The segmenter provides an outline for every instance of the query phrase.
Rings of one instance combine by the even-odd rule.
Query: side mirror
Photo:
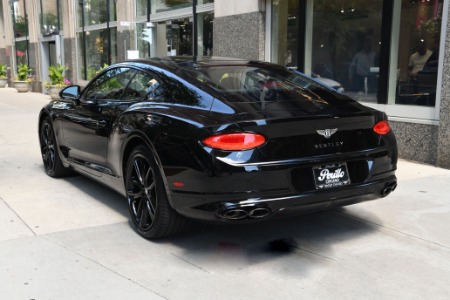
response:
[[[70,100],[78,100],[80,96],[81,89],[80,86],[75,85],[73,86],[69,86],[61,90],[59,94],[61,98],[61,99]]]

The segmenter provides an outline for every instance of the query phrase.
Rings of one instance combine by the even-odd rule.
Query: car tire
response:
[[[184,230],[188,226],[188,221],[174,210],[169,203],[167,194],[161,173],[153,155],[147,147],[140,145],[133,149],[128,159],[125,174],[125,182],[131,220],[137,232],[142,236],[148,239],[157,239],[174,235]]]
[[[65,176],[69,174],[70,170],[63,165],[59,155],[57,143],[55,134],[50,119],[46,118],[41,124],[39,132],[40,144],[42,157],[45,170],[48,176],[57,178]]]

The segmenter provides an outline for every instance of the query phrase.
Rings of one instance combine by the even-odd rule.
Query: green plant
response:
[[[32,69],[27,65],[25,64],[19,64],[17,70],[17,80],[20,81],[29,81],[28,76],[29,76]]]
[[[94,67],[89,67],[87,71],[87,80],[90,80],[100,73],[103,69],[107,68],[109,65],[105,63],[102,68],[102,66],[101,66],[97,69]]]
[[[0,64],[0,78],[7,78],[7,66],[3,64]]]
[[[53,65],[48,67],[49,76],[50,80],[49,85],[59,85],[63,86],[67,84],[66,83],[64,79],[64,75],[63,74],[66,69],[68,68],[60,64],[55,65],[57,66],[53,66]]]

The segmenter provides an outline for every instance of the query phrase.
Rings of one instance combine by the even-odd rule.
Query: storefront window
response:
[[[28,64],[28,41],[26,40],[22,40],[24,41],[16,41],[15,45],[16,51],[16,60],[17,64]]]
[[[98,71],[106,65],[115,64],[117,57],[117,28],[109,23],[117,20],[116,9],[116,0],[80,0],[78,10],[78,23],[80,27],[77,34],[79,59],[79,67],[81,79],[86,80],[92,79]]]
[[[423,1],[401,0],[400,14],[399,34],[397,66],[397,83],[395,103],[400,104],[428,106],[434,106],[436,101],[436,91],[439,50],[443,4],[443,0]]]
[[[140,57],[168,56],[183,55],[193,55],[195,45],[198,55],[213,55],[213,30],[214,14],[210,12],[197,13],[197,18],[184,18],[188,13],[184,10],[172,13],[175,16],[170,19],[158,22],[143,22],[142,11],[147,11],[145,4],[145,0],[136,1],[136,14],[140,20],[136,25],[137,48]],[[192,7],[193,1],[174,0],[170,1],[152,0],[152,9],[153,13],[160,12],[161,7],[165,7],[164,11],[185,7]],[[194,28],[193,24],[196,19],[197,40],[194,44]],[[198,1],[197,4],[215,3],[211,0],[209,1]],[[184,16],[177,19],[176,15]]]
[[[298,24],[299,2],[298,0],[290,0],[285,2],[281,1],[274,1],[272,9],[272,54],[271,61],[280,64],[296,68],[298,65]]]
[[[62,24],[59,19],[60,13],[60,9],[61,5],[60,0],[47,1],[41,0],[40,3],[40,19],[41,31],[42,35],[46,36],[54,34],[58,34],[61,29]]]
[[[203,14],[199,14],[198,19],[198,54],[200,55],[213,56],[213,35],[214,13],[205,13]]]
[[[396,104],[435,107],[439,52],[443,6],[443,0],[398,0],[394,1],[378,0],[369,1],[363,0],[343,0],[339,1],[321,0],[291,0],[285,1],[273,0],[271,8],[271,45],[270,54],[271,61],[293,68],[297,68],[359,101],[377,104]]]
[[[28,36],[28,21],[26,9],[25,2],[24,0],[19,0],[17,1],[11,1],[12,17],[13,17],[14,29],[15,36],[16,38]]]
[[[136,16],[143,16],[147,15],[147,0],[137,0],[136,3]]]
[[[343,87],[344,91],[357,100],[369,102],[377,102],[378,79],[379,73],[379,60],[381,40],[382,16],[383,0],[366,1],[362,0],[345,0],[341,1],[315,0],[313,4],[313,11],[310,58],[306,57],[307,67],[306,72],[332,85]]]
[[[155,25],[150,22],[151,26],[147,26],[147,23],[137,23],[136,26],[136,31],[138,39],[137,40],[137,49],[141,58],[146,58],[156,56],[156,40]]]
[[[83,2],[82,8],[84,11],[84,25],[86,26],[93,25],[114,21],[116,20],[116,1],[112,0],[84,0]]]
[[[188,18],[184,18],[182,19],[173,20],[165,22],[160,22],[156,24],[156,56],[165,56],[188,55],[192,55],[193,50],[192,45],[193,40],[192,29],[192,21]]]
[[[193,46],[192,41],[192,21],[188,18],[183,19],[173,20],[166,26],[167,54],[167,55],[171,56],[176,55],[192,55]],[[158,42],[160,41],[158,37]]]
[[[83,50],[79,52],[80,56],[78,60],[82,63],[81,68],[82,73],[86,72],[86,76],[85,80],[91,80],[96,74],[105,64],[108,65],[115,62],[116,52],[117,52],[116,43],[116,29],[114,28],[110,30],[106,29],[87,31],[85,34],[86,38],[83,45],[83,33],[78,34],[78,40],[80,45],[84,46],[86,50],[85,54]],[[108,45],[109,37],[108,37],[110,31],[111,33],[111,58],[109,55],[109,43]],[[86,64],[84,67],[84,58],[86,60]]]
[[[151,0],[151,4],[152,14],[168,11],[181,8],[192,7],[192,0]]]
[[[28,21],[27,8],[26,4],[24,0],[10,1],[10,5],[13,21],[13,27],[15,43],[15,55],[16,65],[21,63],[29,65],[29,61],[28,50],[29,46],[28,37]]]

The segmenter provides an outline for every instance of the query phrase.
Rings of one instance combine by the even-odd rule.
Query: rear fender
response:
[[[128,159],[133,149],[139,145],[145,145],[152,153],[162,177],[168,199],[170,204],[173,209],[174,207],[168,184],[161,161],[155,148],[153,144],[149,138],[142,132],[138,130],[135,130],[129,134],[122,148],[121,155],[122,159],[121,164],[122,178],[124,182],[125,187],[125,170]]]

